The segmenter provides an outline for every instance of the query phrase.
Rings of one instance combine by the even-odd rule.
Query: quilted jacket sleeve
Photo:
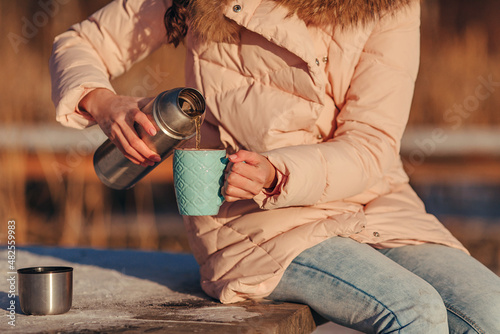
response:
[[[278,192],[271,196],[263,194],[256,197],[256,202],[266,209],[300,205],[311,205],[325,202],[345,199],[362,193],[381,180],[400,160],[399,156],[400,142],[407,122],[419,65],[420,7],[417,0],[412,5],[394,14],[385,16],[378,22],[367,41],[355,70],[344,104],[337,118],[338,127],[332,140],[321,144],[297,146],[278,149],[264,153],[285,177]]]
[[[56,119],[64,125],[72,127],[81,128],[94,124],[94,121],[77,110],[77,106],[82,97],[94,88],[107,88],[113,91],[110,80],[121,75],[135,63],[141,60],[160,46],[166,40],[166,32],[163,22],[163,16],[172,0],[115,0],[80,23],[74,25],[68,30],[55,38],[52,54],[50,60],[50,68],[52,83],[52,99],[56,107]]]

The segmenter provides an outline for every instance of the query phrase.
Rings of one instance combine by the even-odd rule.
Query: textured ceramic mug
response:
[[[215,215],[218,213],[220,205],[223,203],[224,199],[221,193],[221,188],[224,181],[224,170],[227,164],[226,151],[214,149],[207,150],[185,149],[176,149],[174,153],[173,165],[174,179],[174,184],[179,214],[192,216]]]

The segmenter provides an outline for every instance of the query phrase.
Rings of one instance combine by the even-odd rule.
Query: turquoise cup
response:
[[[224,171],[227,164],[226,150],[219,150],[175,149],[173,161],[174,183],[175,191],[179,213],[182,215],[195,216],[214,215],[218,214],[219,208],[224,200],[221,190],[224,180]]]

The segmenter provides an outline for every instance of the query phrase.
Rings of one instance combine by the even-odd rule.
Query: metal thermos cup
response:
[[[135,164],[125,157],[115,145],[108,139],[96,150],[93,161],[96,174],[103,183],[111,188],[121,190],[130,188],[173,153],[174,149],[196,134],[196,119],[201,123],[205,110],[205,101],[200,92],[191,88],[176,88],[162,93],[142,109],[155,126],[157,132],[156,136],[151,136],[140,126],[136,126],[136,130],[142,140],[154,151],[160,155],[161,161],[146,167]]]
[[[48,315],[61,314],[69,311],[72,305],[73,285],[73,268],[67,267],[52,266],[50,267],[36,267],[24,268],[17,270],[18,276],[18,292],[21,308],[24,313],[28,315]]]

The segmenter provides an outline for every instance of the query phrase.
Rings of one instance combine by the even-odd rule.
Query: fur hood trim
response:
[[[307,24],[330,26],[334,24],[344,28],[359,25],[363,25],[373,21],[385,12],[391,12],[407,5],[415,0],[302,0],[273,0],[277,6],[283,6],[289,9],[290,16],[295,14]],[[234,41],[239,30],[239,26],[233,21],[224,16],[224,11],[230,1],[228,0],[190,0],[188,7],[190,19],[190,25],[196,34],[204,40],[209,40],[219,42],[227,42]]]

